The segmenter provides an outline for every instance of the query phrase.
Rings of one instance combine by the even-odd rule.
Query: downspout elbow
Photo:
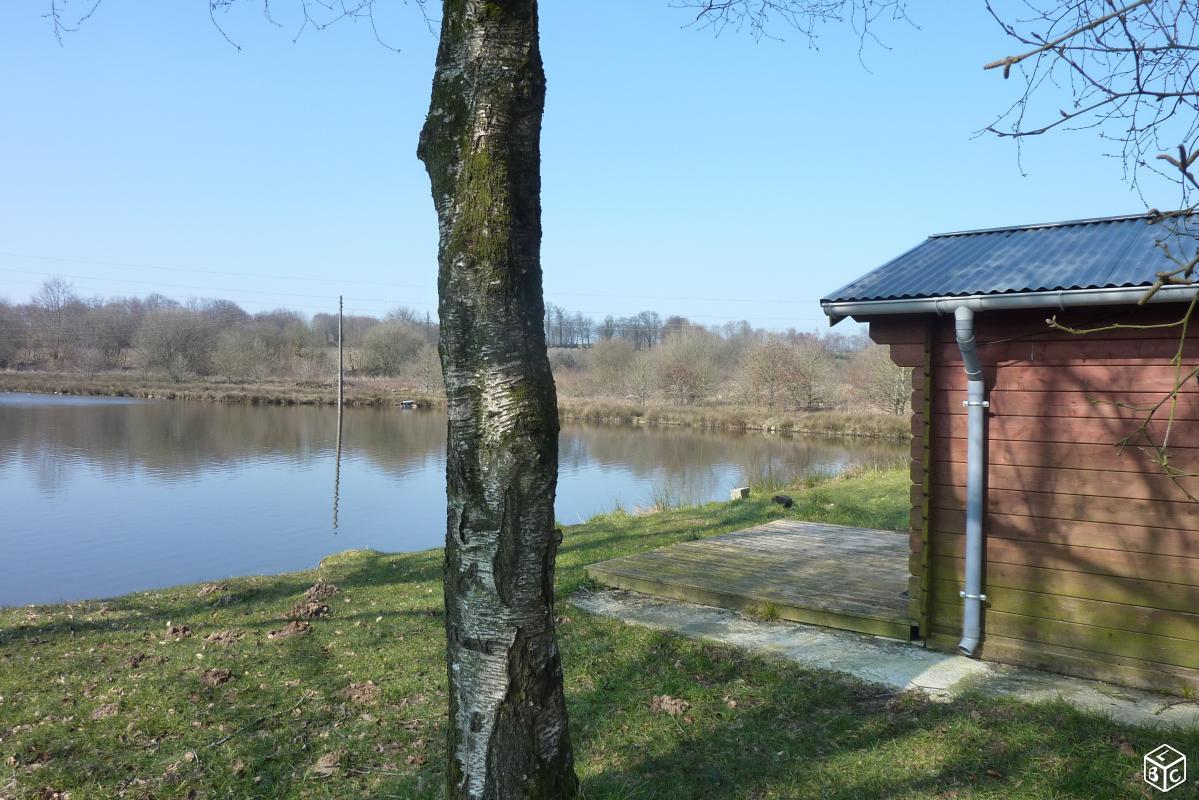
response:
[[[960,306],[955,309],[955,324],[956,340],[962,356],[968,380],[972,382],[982,382],[982,369],[980,360],[978,356],[974,330],[973,311],[965,306]]]

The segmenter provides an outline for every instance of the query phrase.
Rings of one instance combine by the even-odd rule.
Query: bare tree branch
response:
[[[797,31],[807,39],[810,46],[816,46],[818,28],[823,24],[849,21],[859,36],[863,47],[868,40],[882,44],[874,32],[879,23],[900,21],[912,24],[907,14],[907,0],[670,0],[670,6],[694,12],[691,26],[710,29],[719,34],[728,29],[739,32],[747,30],[756,39],[778,37],[774,32],[779,26]]]

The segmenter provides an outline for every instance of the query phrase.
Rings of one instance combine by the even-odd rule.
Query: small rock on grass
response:
[[[794,500],[790,496],[782,494],[777,494],[770,499],[774,503],[782,505],[784,508],[789,509],[793,506]]]

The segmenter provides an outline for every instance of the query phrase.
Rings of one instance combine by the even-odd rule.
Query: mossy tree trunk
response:
[[[439,272],[440,351],[449,413],[447,463],[448,514],[444,574],[450,713],[447,758],[447,797],[498,800],[573,797],[577,791],[553,616],[553,571],[560,534],[554,527],[558,425],[555,390],[546,352],[540,260],[540,133],[545,91],[535,0],[445,0],[432,97],[418,152],[429,174],[440,227]]]

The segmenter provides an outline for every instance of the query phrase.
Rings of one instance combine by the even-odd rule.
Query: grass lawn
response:
[[[141,593],[113,600],[0,611],[0,798],[435,798],[441,792],[445,693],[439,551],[397,555],[355,551],[330,558],[316,571]],[[776,660],[592,617],[560,601],[559,614],[572,732],[584,798],[603,798],[747,798],[1147,798],[1139,778],[1140,756],[1164,741],[1199,758],[1199,733],[1165,734],[1117,725],[1055,703],[1035,706],[970,697],[945,705]],[[613,513],[567,529],[556,578],[560,599],[586,585],[582,567],[590,562],[783,517],[781,508],[761,498],[637,516]],[[908,505],[906,472],[864,474],[795,489],[792,517],[866,526],[903,527]],[[311,609],[327,604],[329,613],[299,624],[286,617],[318,579],[338,587],[316,591]],[[685,700],[674,715],[652,708],[655,696]],[[1167,795],[1172,799],[1199,795],[1193,782]]]

